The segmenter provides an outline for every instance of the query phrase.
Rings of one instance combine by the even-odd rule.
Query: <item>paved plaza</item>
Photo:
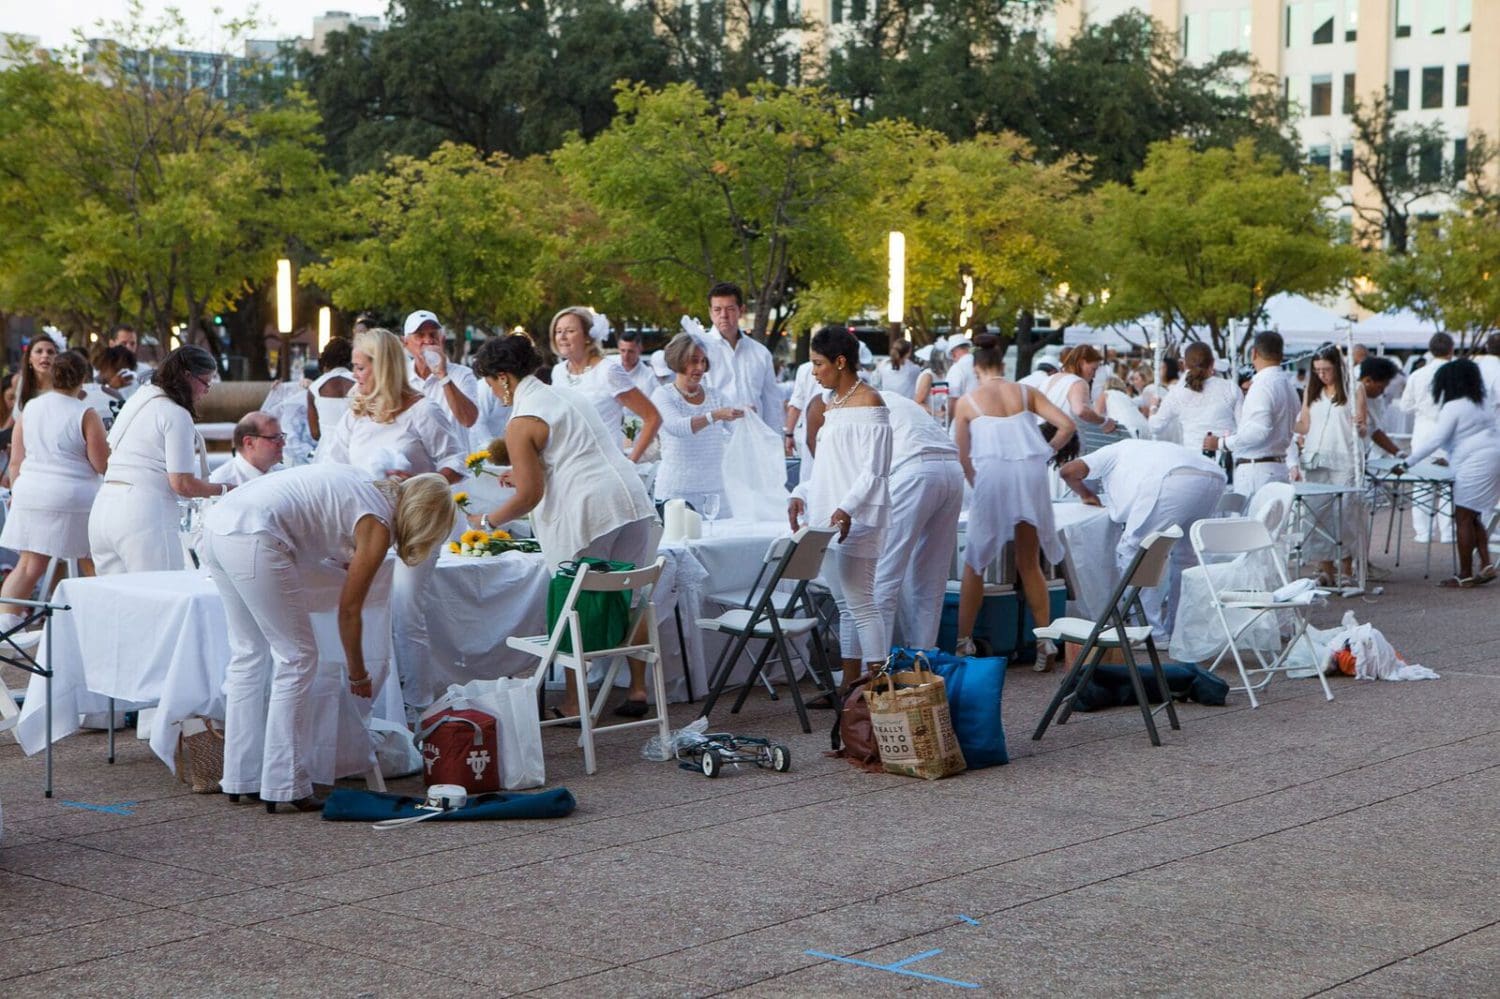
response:
[[[1013,763],[936,783],[863,773],[822,756],[826,733],[800,734],[790,704],[756,696],[743,716],[716,715],[725,728],[786,740],[795,756],[793,772],[734,771],[717,780],[642,760],[635,732],[604,738],[600,772],[587,778],[565,732],[547,729],[549,777],[577,794],[576,814],[553,822],[437,824],[384,832],[190,794],[133,738],[108,767],[103,733],[82,733],[58,745],[58,795],[43,800],[41,758],[26,759],[9,737],[1,744],[0,993],[6,996],[414,995],[707,996],[1154,994],[1289,996],[1494,996],[1500,964],[1500,588],[1440,592],[1409,564],[1393,570],[1384,597],[1331,603],[1315,619],[1329,625],[1348,608],[1383,629],[1401,653],[1442,673],[1441,681],[1404,684],[1334,680],[1335,702],[1325,704],[1314,681],[1275,680],[1258,712],[1235,694],[1227,707],[1182,707],[1183,728],[1152,749],[1134,707],[1077,717],[1036,744],[1028,739],[1056,678],[1010,670],[1004,706]]]

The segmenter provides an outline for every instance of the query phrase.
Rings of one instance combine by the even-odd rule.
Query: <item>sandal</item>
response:
[[[650,706],[647,700],[626,699],[613,710],[615,716],[636,719],[643,718],[650,712]]]
[[[1481,568],[1474,578],[1477,585],[1482,585],[1494,581],[1500,573],[1492,563]]]
[[[1454,576],[1441,580],[1437,585],[1441,588],[1472,588],[1476,585],[1476,581],[1474,577],[1463,577]]]

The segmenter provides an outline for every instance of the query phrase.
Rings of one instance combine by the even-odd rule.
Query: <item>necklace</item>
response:
[[[854,394],[858,391],[862,383],[856,380],[852,387],[841,397],[836,394],[834,398],[829,405],[832,408],[840,408],[851,399]]]
[[[688,392],[675,382],[673,384],[683,399],[690,404],[696,405],[701,403],[704,396],[704,392],[701,386],[696,390],[692,392]]]

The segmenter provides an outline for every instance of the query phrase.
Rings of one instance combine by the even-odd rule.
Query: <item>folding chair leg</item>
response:
[[[1126,662],[1127,672],[1144,719],[1150,740],[1153,746],[1161,746],[1161,741],[1154,722],[1153,712],[1129,641],[1121,642],[1121,648]]]
[[[756,683],[764,678],[764,668],[771,652],[773,643],[771,639],[767,639],[764,643],[754,662],[751,672],[742,686],[731,709],[731,713],[736,714],[740,712],[747,698],[750,691]]]
[[[112,765],[116,762],[116,751],[115,738],[116,734],[115,717],[115,699],[111,697],[108,701],[108,720],[107,724],[108,740],[108,751],[107,762]]]
[[[1084,644],[1072,666],[1064,677],[1032,736],[1033,741],[1040,739],[1057,714],[1065,699],[1069,698],[1076,687],[1087,656],[1094,651],[1094,642],[1090,640]]]
[[[700,713],[701,717],[707,718],[720,697],[735,664],[750,640],[748,634],[737,635],[732,642],[723,650],[716,665],[714,674],[711,680],[711,688]]]
[[[1056,724],[1065,725],[1070,718],[1076,704],[1077,694],[1092,680],[1098,666],[1101,662],[1106,649],[1097,646],[1084,665],[1083,671],[1076,679],[1067,692],[1067,698],[1063,704],[1057,718]]]
[[[1164,705],[1172,729],[1177,730],[1181,728],[1175,709],[1174,700],[1167,682],[1163,666],[1153,638],[1147,638],[1147,650],[1157,682],[1164,698]]]
[[[681,611],[680,604],[674,604],[673,613],[676,626],[679,649],[683,670],[686,698],[688,703],[694,703],[695,697],[692,676],[685,643],[684,626]]]
[[[778,628],[776,640],[782,658],[782,662],[786,672],[790,692],[804,733],[810,735],[811,727],[805,704],[801,695],[800,688],[793,673],[791,660],[784,635],[780,633]]]

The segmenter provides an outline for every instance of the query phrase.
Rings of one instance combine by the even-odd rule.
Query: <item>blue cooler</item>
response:
[[[1007,657],[1010,663],[1029,663],[1034,660],[1034,619],[1019,590],[1009,590],[985,595],[975,623],[973,637],[976,641],[988,643],[992,654]],[[957,582],[953,582],[945,596],[938,637],[938,648],[953,653],[956,644],[959,595]],[[1049,601],[1053,619],[1065,616],[1067,597],[1065,582],[1049,581]]]

